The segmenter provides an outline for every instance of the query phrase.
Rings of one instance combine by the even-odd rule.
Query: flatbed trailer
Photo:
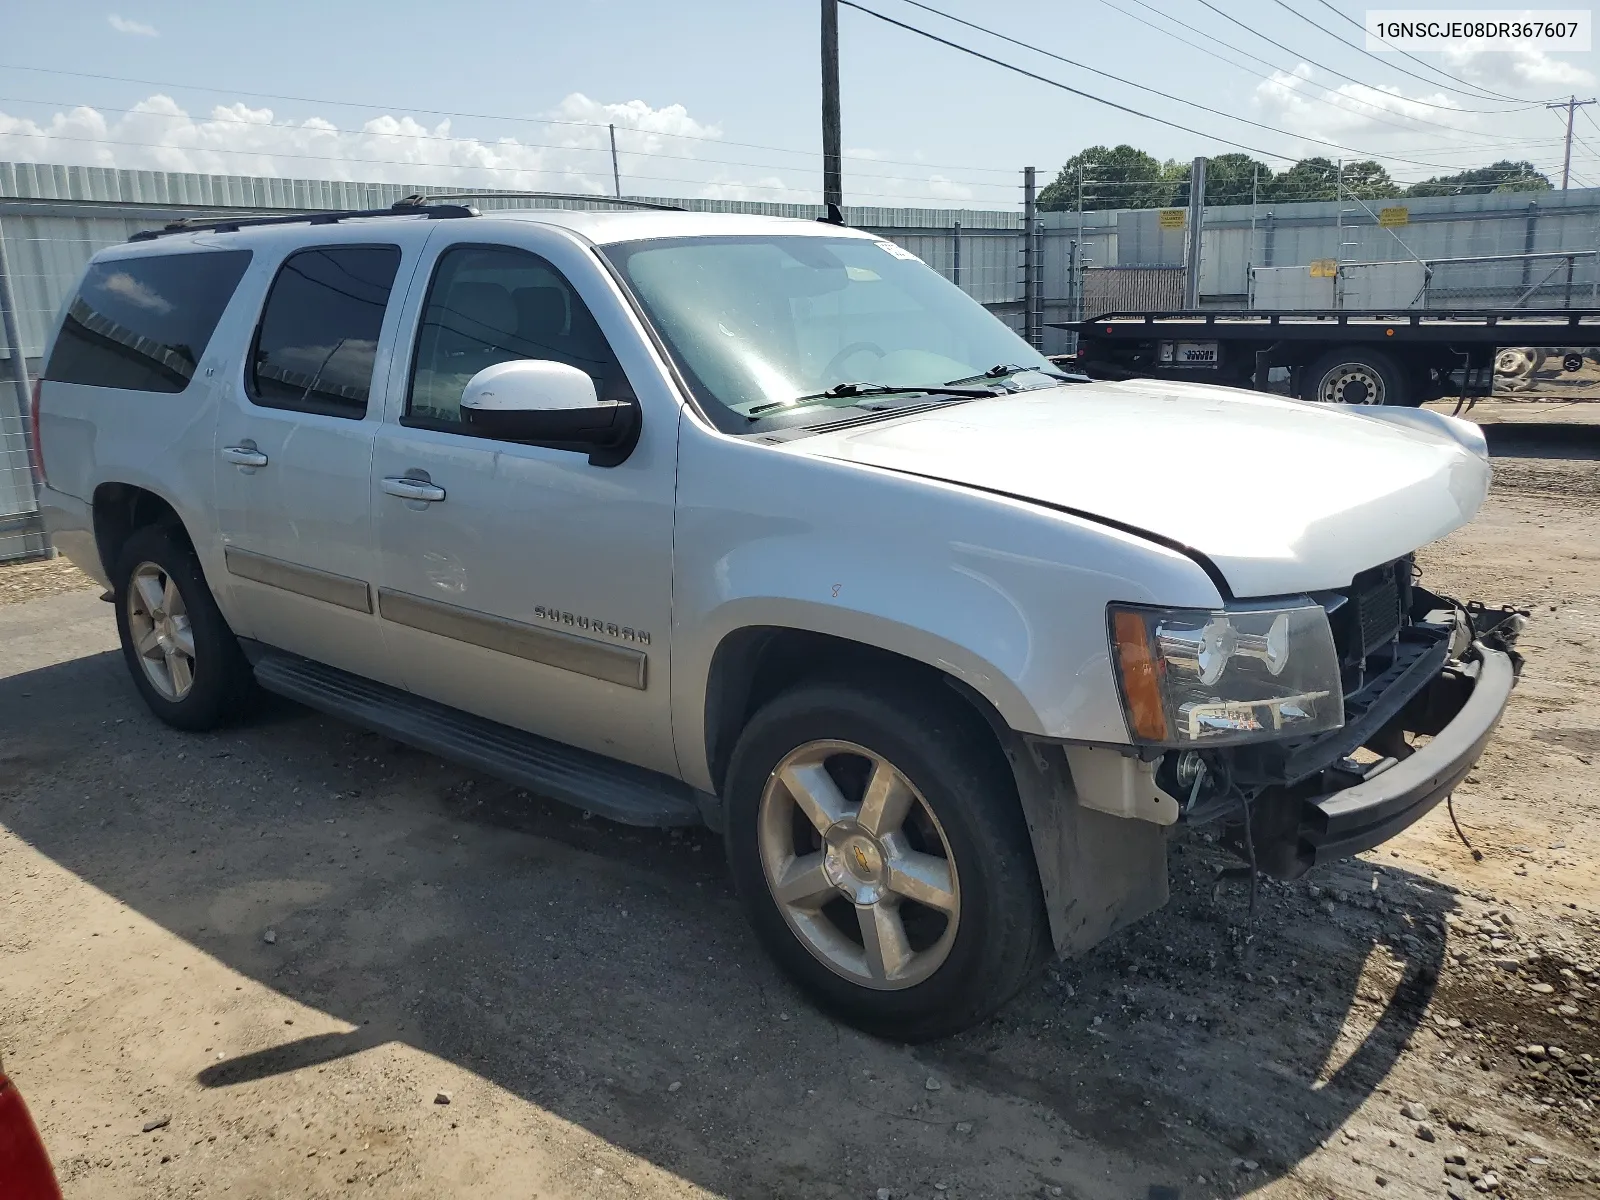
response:
[[[1115,311],[1081,321],[1050,324],[1079,334],[1078,351],[1060,359],[1097,378],[1157,377],[1267,390],[1272,368],[1286,368],[1289,393],[1307,400],[1415,406],[1444,396],[1479,397],[1493,393],[1496,356],[1502,349],[1523,347],[1579,354],[1600,344],[1600,309],[1566,309],[1551,311],[1405,311],[1289,310]]]

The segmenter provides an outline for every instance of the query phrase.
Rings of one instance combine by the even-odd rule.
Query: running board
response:
[[[693,789],[671,777],[521,731],[313,661],[266,649],[256,658],[254,673],[260,687],[326,713],[370,728],[396,740],[483,771],[538,794],[624,824],[651,827],[701,825],[702,815]]]

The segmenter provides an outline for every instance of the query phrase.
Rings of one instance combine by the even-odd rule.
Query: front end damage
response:
[[[1305,738],[1164,755],[1153,774],[1156,786],[1177,800],[1181,819],[1190,824],[1222,823],[1224,844],[1257,869],[1279,879],[1295,879],[1314,866],[1376,847],[1419,819],[1453,791],[1479,759],[1504,710],[1522,665],[1514,645],[1528,617],[1523,611],[1456,602],[1417,585],[1409,557],[1362,574],[1349,588],[1317,597],[1328,612],[1340,655],[1345,719],[1340,727]]]

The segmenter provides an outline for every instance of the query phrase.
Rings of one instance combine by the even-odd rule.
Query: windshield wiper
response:
[[[748,420],[755,420],[762,414],[811,402],[833,399],[908,394],[923,394],[970,398],[992,398],[1000,393],[991,388],[971,388],[946,385],[885,385],[851,382],[844,382],[817,393],[803,395],[788,401],[773,402],[756,406],[746,413]]]
[[[1003,380],[1017,374],[1033,372],[1061,381],[1078,382],[1089,382],[1088,376],[1067,374],[1045,368],[1015,364],[999,364],[980,374],[948,381],[952,385],[971,383],[986,379]]]

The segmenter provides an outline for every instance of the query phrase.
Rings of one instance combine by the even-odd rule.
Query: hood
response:
[[[1154,536],[1210,559],[1236,597],[1269,596],[1348,585],[1356,573],[1405,554],[1471,521],[1487,493],[1491,472],[1479,427],[1431,411],[1321,405],[1220,386],[1139,380],[1068,385],[969,403],[791,441],[788,450],[935,478],[1071,510]]]

